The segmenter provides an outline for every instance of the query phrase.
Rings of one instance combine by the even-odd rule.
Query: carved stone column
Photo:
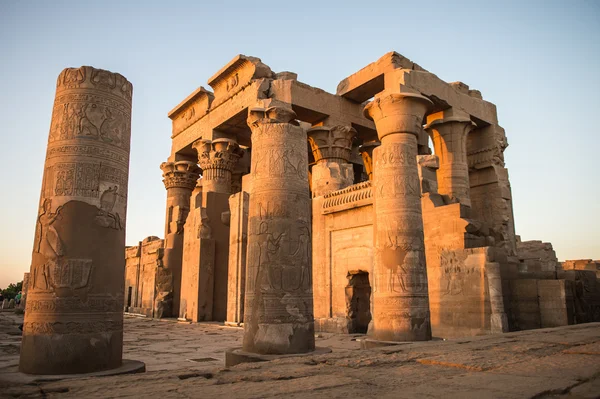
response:
[[[171,310],[164,309],[164,316],[169,317],[177,313],[180,301],[182,261],[183,255],[184,227],[190,208],[191,194],[199,177],[200,170],[195,162],[187,161],[179,161],[175,162],[163,162],[160,167],[163,172],[163,182],[167,191],[167,200],[165,224],[165,251],[163,260],[165,269],[171,271],[173,286],[170,290],[173,294]],[[167,291],[169,287],[162,287],[161,291]]]
[[[359,152],[361,153],[365,170],[369,180],[372,180],[373,174],[373,150],[380,145],[380,143],[373,141],[362,144],[359,148]]]
[[[435,154],[439,159],[439,168],[437,172],[438,188],[439,193],[450,197],[467,206],[471,206],[469,177],[466,145],[468,133],[476,126],[470,119],[468,114],[456,110],[450,109],[427,116],[426,130],[432,138]]]
[[[125,231],[130,141],[132,86],[122,75],[87,66],[77,68],[67,68],[59,74],[48,143],[32,258],[20,358],[20,371],[32,374],[69,374],[93,372],[117,368],[122,365]]]
[[[193,143],[193,148],[197,149],[199,164],[202,169],[202,180],[203,192],[217,192],[230,194],[232,189],[232,172],[243,153],[239,146],[234,140],[228,139],[203,140],[202,139]]]
[[[307,131],[308,138],[316,163],[312,168],[312,187],[313,197],[321,196],[329,193],[349,186],[353,184],[354,175],[352,166],[349,162],[352,148],[352,141],[356,134],[356,130],[349,126],[338,125],[333,127],[321,126],[313,127]]]
[[[307,134],[295,121],[296,116],[289,105],[271,100],[266,100],[260,105],[249,110],[248,123],[252,131],[252,160],[251,171],[253,183],[249,206],[247,271],[245,301],[243,351],[261,354],[280,354],[303,353],[313,351],[315,347],[312,293],[310,200],[308,186],[308,155],[306,149]]]
[[[374,244],[374,256],[373,323],[369,333],[376,340],[401,341],[430,340],[431,334],[429,304],[419,180],[416,158],[417,154],[417,134],[421,129],[424,116],[432,103],[426,98],[418,94],[381,92],[365,108],[365,115],[375,122],[381,145],[373,150]]]

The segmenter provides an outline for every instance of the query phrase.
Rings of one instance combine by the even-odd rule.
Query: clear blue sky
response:
[[[485,99],[497,104],[500,123],[506,130],[510,145],[505,154],[512,184],[517,233],[525,240],[536,239],[552,242],[559,259],[586,258],[600,259],[600,186],[599,159],[600,137],[597,116],[600,111],[600,1],[388,1],[206,2],[98,1],[24,1],[0,0],[0,101],[2,180],[0,243],[0,288],[20,279],[29,269],[36,215],[56,80],[62,68],[90,65],[123,74],[134,84],[134,92],[127,236],[127,244],[133,244],[149,235],[163,236],[165,195],[159,164],[169,156],[171,126],[166,113],[201,84],[207,87],[206,80],[238,53],[259,57],[275,71],[297,71],[300,81],[333,92],[340,80],[394,49],[447,81],[460,80],[481,91]]]

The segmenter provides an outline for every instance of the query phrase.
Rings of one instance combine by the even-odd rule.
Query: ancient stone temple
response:
[[[117,368],[122,365],[123,319],[123,290],[125,234],[131,119],[132,85],[122,75],[87,66],[63,70],[58,79],[47,150],[27,293],[20,362],[20,371],[33,374],[62,374],[85,373]]]
[[[171,278],[148,288],[154,279],[128,278],[125,296],[142,299],[141,313],[169,315],[191,321],[214,320],[245,327],[244,351],[266,354],[304,353],[314,349],[313,331],[365,333],[380,341],[407,341],[487,334],[600,320],[600,289],[592,265],[562,269],[549,243],[523,242],[515,235],[511,189],[503,154],[508,145],[504,130],[499,124],[495,105],[483,99],[482,94],[461,82],[449,83],[393,51],[340,82],[335,95],[301,82],[293,72],[274,72],[258,58],[239,55],[208,80],[213,91],[200,87],[168,114],[172,122],[172,151],[162,167],[167,195],[163,268]],[[128,259],[139,259],[140,248],[128,248]],[[127,308],[136,310],[140,301]]]

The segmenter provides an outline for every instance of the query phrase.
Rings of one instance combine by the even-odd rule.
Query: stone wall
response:
[[[551,243],[545,243],[541,241],[521,241],[519,236],[517,239],[517,256],[519,260],[519,270],[523,272],[546,271],[554,272],[560,270],[560,266],[554,250]]]
[[[153,317],[160,306],[156,302],[162,300],[158,294],[160,291],[157,287],[157,277],[164,268],[162,259],[164,254],[164,240],[152,236],[146,238],[137,246],[127,247],[126,252],[125,285],[125,311],[131,313],[142,314],[148,317]]]

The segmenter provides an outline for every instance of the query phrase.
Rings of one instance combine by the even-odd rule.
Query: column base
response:
[[[332,352],[331,348],[321,347],[316,347],[314,351],[305,353],[277,355],[266,355],[247,352],[243,351],[241,347],[228,349],[225,353],[225,364],[227,368],[241,363],[262,362],[285,358],[302,357],[327,354]]]
[[[140,361],[123,359],[121,366],[117,368],[89,373],[75,374],[47,375],[40,375],[28,374],[18,371],[18,364],[12,367],[7,368],[5,372],[0,375],[0,382],[5,382],[27,384],[42,382],[58,381],[68,379],[76,379],[94,377],[101,377],[128,374],[142,373],[146,371],[145,363]]]

